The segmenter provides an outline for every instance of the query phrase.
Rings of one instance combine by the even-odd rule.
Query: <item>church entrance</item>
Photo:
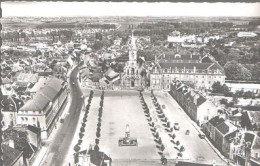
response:
[[[135,87],[135,81],[133,79],[131,82],[131,87]]]

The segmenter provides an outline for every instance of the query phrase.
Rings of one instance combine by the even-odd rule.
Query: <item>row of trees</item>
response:
[[[167,159],[163,156],[163,152],[165,149],[165,147],[159,134],[159,132],[158,132],[154,122],[153,121],[152,117],[151,116],[150,111],[147,104],[146,103],[143,96],[142,92],[140,90],[140,96],[139,94],[141,105],[142,103],[142,107],[144,111],[145,115],[147,118],[147,120],[153,135],[155,139],[154,140],[157,145],[156,147],[161,151],[157,153],[161,156],[162,163],[167,163]]]
[[[98,111],[99,111],[98,116],[98,121],[97,126],[96,137],[95,142],[98,147],[99,141],[100,136],[101,138],[101,130],[102,118],[103,110],[104,96],[104,91],[102,91],[100,105],[100,107]]]
[[[89,109],[91,105],[91,103],[93,96],[94,93],[92,89],[90,92],[90,94],[88,99],[88,103],[85,109],[85,115],[84,113],[83,121],[82,121],[79,135],[79,139],[77,143],[74,147],[75,154],[74,158],[75,156],[74,160],[75,158],[75,163],[78,163],[78,152],[79,152],[81,148],[80,145],[81,145],[83,141],[82,139],[84,135],[85,131],[86,124],[89,111]]]
[[[172,144],[173,143],[175,147],[175,149],[179,150],[178,156],[181,157],[183,156],[182,152],[185,150],[184,146],[180,146],[179,148],[180,143],[181,142],[177,140],[177,141],[175,140],[176,136],[173,132],[173,134],[171,134],[173,131],[173,127],[171,127],[170,122],[164,113],[162,108],[153,92],[152,90],[151,92],[151,96],[153,103],[156,108],[158,116],[162,123],[165,128],[165,131],[169,132],[168,136],[169,135],[171,139]]]

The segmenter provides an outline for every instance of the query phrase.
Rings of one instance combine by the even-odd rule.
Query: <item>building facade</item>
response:
[[[18,111],[17,122],[18,124],[25,125],[30,125],[35,126],[41,128],[41,135],[43,139],[47,139],[50,134],[52,130],[55,126],[67,103],[67,84],[63,81],[54,77],[49,77],[51,78],[46,79],[44,84],[38,85],[36,82],[35,86],[40,86],[38,91],[33,95],[31,100],[30,100]]]
[[[211,89],[211,87],[215,82],[219,82],[222,84],[226,83],[225,82],[225,74],[223,68],[218,65],[219,64],[211,63],[198,63],[166,62],[158,62],[152,69],[150,72],[150,88],[154,90],[165,90],[169,91],[170,89],[170,85],[172,81],[177,80],[193,84],[196,89]]]

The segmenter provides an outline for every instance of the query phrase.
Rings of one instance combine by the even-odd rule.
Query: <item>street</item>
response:
[[[76,130],[77,125],[80,115],[81,107],[82,109],[83,99],[81,98],[82,94],[77,79],[77,74],[79,71],[77,67],[71,71],[71,72],[69,76],[69,86],[71,98],[71,105],[70,105],[68,114],[64,120],[64,122],[57,131],[58,132],[54,135],[53,139],[47,141],[49,147],[46,155],[41,163],[42,166],[62,166],[66,157],[65,157],[68,151],[70,146],[69,146],[72,140]],[[59,123],[61,122],[56,122]]]
[[[180,141],[185,144],[188,149],[191,159],[191,160],[199,162],[215,163],[218,165],[226,165],[226,164],[214,151],[206,141],[207,140],[199,138],[198,134],[199,134],[195,127],[193,125],[194,123],[186,114],[180,107],[179,105],[168,93],[164,92],[155,92],[155,96],[157,97],[158,101],[161,105],[165,105],[167,107],[163,110],[166,116],[170,121],[172,125],[177,122],[180,126],[180,130],[175,132]],[[186,136],[185,132],[186,130],[190,130],[190,134]],[[147,98],[149,97],[150,99],[150,94],[147,94]]]

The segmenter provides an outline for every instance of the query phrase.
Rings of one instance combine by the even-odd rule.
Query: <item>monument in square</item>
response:
[[[126,126],[125,137],[119,139],[118,144],[120,146],[138,146],[137,138],[133,137],[130,137],[130,128],[128,124]]]

